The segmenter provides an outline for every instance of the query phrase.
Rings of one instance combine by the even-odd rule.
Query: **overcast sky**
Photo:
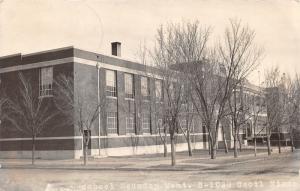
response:
[[[264,69],[277,64],[283,72],[293,73],[300,70],[300,2],[296,0],[188,0],[150,0],[146,1],[138,0],[93,0],[25,0],[2,0],[0,6],[0,56],[17,53],[29,53],[72,45],[78,48],[106,54],[110,54],[110,41],[122,41],[122,57],[131,59],[135,59],[135,55],[140,42],[145,40],[151,46],[158,25],[170,22],[180,22],[184,20],[199,20],[201,24],[213,27],[214,36],[221,36],[230,18],[239,18],[256,31],[256,42],[264,46],[265,50],[265,58],[260,68],[261,78],[263,78]],[[256,70],[251,77],[252,81],[258,80]]]

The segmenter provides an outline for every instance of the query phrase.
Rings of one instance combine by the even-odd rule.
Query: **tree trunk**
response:
[[[167,157],[167,146],[166,139],[163,144],[164,144],[164,157]]]
[[[208,135],[208,148],[209,146],[208,150],[210,157],[212,154],[212,136],[210,132]]]
[[[279,155],[281,152],[281,138],[279,130],[278,132],[278,147],[279,151],[278,149]]]
[[[254,135],[254,156],[256,157],[257,156],[257,152],[256,141],[256,135]]]
[[[83,153],[84,165],[86,165],[86,147],[84,142],[83,144]]]
[[[88,151],[88,143],[85,144],[85,148],[84,161],[84,165],[87,165],[87,161]]]
[[[242,151],[242,145],[239,133],[237,136],[239,144],[239,149],[241,153]]]
[[[175,156],[176,152],[175,143],[174,135],[170,135],[171,141],[171,165],[174,166],[176,165],[176,154]]]
[[[256,158],[257,154],[257,146],[256,133],[256,124],[255,122],[254,129],[254,138],[253,136],[254,140],[254,155]]]
[[[32,165],[36,164],[35,163],[35,137],[33,134],[32,139]]]
[[[235,132],[234,137],[234,158],[237,158],[238,157],[237,146],[237,140],[238,142],[237,138],[237,134]]]
[[[217,141],[213,141],[215,142],[211,141],[212,143],[211,148],[211,159],[216,159],[217,146],[217,142],[216,144]]]
[[[192,149],[191,144],[190,133],[188,129],[187,133],[187,137],[188,149],[189,156],[192,156]]]
[[[271,148],[270,139],[270,135],[267,135],[267,142],[268,154],[270,157],[271,153]]]
[[[83,136],[83,152],[84,166],[86,166],[87,162],[88,148],[88,139],[84,134]]]
[[[225,151],[226,155],[228,152],[228,146],[225,133],[223,124],[222,126],[222,134],[224,143]]]
[[[208,154],[211,155],[211,141],[209,137],[208,140]]]
[[[291,151],[294,152],[294,143],[293,130],[290,134],[291,144]]]

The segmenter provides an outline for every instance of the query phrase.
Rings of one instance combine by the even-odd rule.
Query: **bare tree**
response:
[[[6,95],[5,92],[5,91],[1,86],[1,80],[0,83],[0,127],[1,129],[1,124],[3,121],[4,120],[5,120],[7,113],[7,112],[4,111],[8,109],[7,108],[9,102],[8,102],[9,100]]]
[[[274,68],[269,69],[271,70],[266,71],[265,81],[266,89],[266,96],[267,102],[266,100],[267,110],[267,125],[266,129],[267,137],[268,155],[271,155],[271,144],[270,140],[272,133],[276,131],[278,136],[278,144],[279,154],[281,151],[280,136],[281,130],[280,132],[281,127],[284,123],[284,117],[285,109],[284,111],[285,97],[285,93],[282,84],[280,71],[279,71],[278,67]]]
[[[240,21],[230,20],[230,26],[225,31],[223,43],[220,42],[217,48],[213,49],[207,54],[205,58],[200,61],[194,63],[192,68],[193,78],[192,80],[195,92],[195,97],[193,98],[195,105],[207,127],[209,135],[209,139],[212,159],[216,158],[216,153],[218,132],[221,120],[227,115],[226,106],[229,100],[239,100],[233,98],[235,94],[237,87],[241,85],[241,83],[259,63],[263,51],[257,47],[254,42],[255,33],[247,26],[242,26]],[[231,114],[233,122],[233,128],[239,128],[234,121],[235,120],[239,119],[240,110],[236,107],[235,110],[231,110]],[[233,133],[237,135],[238,130]],[[233,104],[237,106],[239,104]]]
[[[166,119],[167,117],[165,112],[164,111],[163,105],[160,100],[155,99],[155,92],[151,97],[149,89],[149,87],[147,87],[148,91],[148,95],[146,99],[149,101],[150,109],[150,118],[154,118],[153,119],[152,129],[155,125],[156,129],[156,132],[151,132],[154,133],[158,133],[160,140],[161,141],[163,145],[163,149],[164,157],[167,157],[168,149],[167,147],[168,127],[166,123]],[[135,53],[136,55],[137,60],[144,66],[144,73],[143,71],[144,76],[150,77],[150,78],[155,80],[158,74],[157,70],[152,68],[151,67],[151,70],[149,65],[148,60],[150,60],[151,52],[147,49],[147,45],[145,40],[142,42],[140,42],[137,52]],[[147,83],[147,84],[151,86],[152,85]],[[147,81],[150,82],[150,80]],[[153,88],[156,89],[156,87]]]
[[[291,79],[288,75],[286,83],[287,99],[286,116],[288,125],[288,129],[290,137],[291,150],[293,153],[294,149],[294,134],[296,129],[300,124],[299,115],[300,117],[300,80],[298,74],[296,74],[294,79]]]
[[[168,117],[164,114],[163,113],[165,112],[159,112],[158,110],[162,111],[161,110],[161,107],[160,110],[155,102],[153,105],[153,107],[151,107],[151,113],[154,117],[155,125],[157,127],[157,131],[159,135],[160,139],[163,144],[164,152],[164,157],[167,157],[168,149],[167,145],[168,129],[168,124],[166,122],[166,117]]]
[[[228,101],[229,109],[232,122],[232,135],[234,139],[234,156],[236,159],[238,155],[237,148],[237,142],[239,142],[240,153],[242,150],[242,145],[241,140],[240,131],[243,126],[246,131],[247,131],[247,124],[250,120],[254,120],[255,126],[257,121],[258,116],[261,111],[261,106],[257,111],[257,104],[262,104],[255,101],[259,101],[256,96],[252,95],[250,95],[247,89],[249,84],[249,82],[245,80],[241,82],[238,88],[234,88],[233,91],[231,98]]]
[[[228,82],[226,86],[229,89],[225,90],[225,94],[224,94],[227,98],[231,112],[232,124],[233,124],[234,150],[234,157],[237,157],[237,142],[239,134],[240,126],[245,123],[245,114],[248,110],[243,102],[244,95],[242,91],[238,91],[239,87],[243,87],[243,82],[246,81],[246,78],[258,65],[262,56],[262,49],[257,46],[254,41],[255,37],[255,31],[251,29],[247,26],[242,26],[241,21],[235,20],[230,20],[230,27],[226,29],[225,33],[224,42],[219,45],[219,51],[221,59],[221,63],[223,63],[225,67],[226,74],[226,78]]]
[[[98,119],[100,110],[105,104],[105,100],[101,99],[99,103],[94,101],[91,97],[91,92],[90,92],[83,88],[79,88],[74,86],[74,82],[73,78],[65,75],[59,75],[55,82],[56,87],[55,92],[55,105],[66,118],[66,122],[69,124],[73,124],[77,126],[82,136],[83,142],[83,153],[84,165],[88,164],[87,163],[88,149],[91,139],[91,132],[94,125],[94,122]]]
[[[162,63],[166,66],[166,62],[173,65],[172,69],[174,68],[185,73],[184,77],[190,81],[193,91],[191,98],[197,112],[201,117],[203,122],[208,130],[211,153],[211,158],[216,158],[217,139],[220,122],[225,115],[225,108],[226,104],[233,94],[234,90],[258,64],[261,57],[262,51],[255,46],[254,42],[255,32],[247,27],[243,27],[239,21],[230,20],[230,27],[226,29],[223,43],[219,43],[218,47],[207,50],[207,44],[210,33],[210,29],[200,27],[198,22],[182,24],[183,25],[170,25],[167,29],[167,33],[159,32],[161,38],[156,42],[162,48],[158,52],[162,55],[156,54],[156,59],[164,61],[156,63]],[[178,79],[178,73],[174,72],[174,79]],[[171,87],[169,83],[165,86]],[[166,67],[170,71],[170,67]]]
[[[228,146],[227,141],[225,128],[228,128],[230,126],[231,122],[230,115],[229,117],[228,115],[224,117],[221,122],[222,126],[221,124],[222,136],[224,143],[224,150],[227,155],[228,152]]]
[[[173,38],[170,44],[172,47],[169,53],[171,53],[174,59],[172,69],[184,74],[181,85],[185,86],[185,95],[183,92],[183,103],[187,106],[183,112],[186,113],[186,121],[185,119],[186,127],[186,133],[183,133],[187,140],[189,151],[189,155],[193,154],[192,153],[191,148],[191,144],[190,133],[194,116],[194,111],[191,111],[191,105],[192,105],[197,114],[203,119],[203,112],[200,110],[204,108],[200,106],[198,100],[197,91],[194,90],[196,85],[197,79],[200,79],[200,83],[203,83],[200,73],[194,71],[201,71],[199,65],[202,65],[202,61],[205,56],[206,48],[208,40],[210,33],[210,28],[200,26],[199,21],[194,22],[190,22],[174,25],[169,26],[169,32],[170,30],[174,33],[169,33],[168,37]],[[206,123],[208,121],[202,120]]]
[[[219,122],[223,116],[221,118],[220,113],[216,112],[219,105],[219,101],[221,92],[223,92],[223,86],[221,77],[217,74],[218,70],[217,62],[211,60],[215,57],[211,57],[211,59],[202,65],[201,62],[198,64],[193,64],[193,75],[191,75],[191,79],[193,84],[194,92],[192,99],[197,112],[201,117],[205,125],[208,132],[209,137],[209,146],[211,158],[214,159],[216,156],[217,141],[219,124],[216,124],[217,118],[219,118]]]
[[[258,92],[256,94],[256,98],[251,101],[250,112],[251,117],[250,119],[252,123],[253,134],[254,148],[254,155],[257,156],[257,137],[261,132],[261,131],[265,130],[265,127],[261,128],[259,132],[257,132],[258,124],[262,121],[263,115],[265,111],[266,106],[266,102],[264,90],[259,86]]]
[[[191,156],[193,155],[192,143],[192,139],[191,134],[194,133],[194,123],[195,113],[194,108],[189,95],[190,92],[192,92],[187,89],[191,87],[185,83],[185,87],[187,87],[184,91],[185,91],[185,95],[183,97],[183,105],[181,113],[179,125],[180,129],[184,136],[187,142],[188,150],[188,155]]]
[[[156,92],[161,95],[156,95],[159,99],[162,98],[163,105],[165,116],[165,122],[167,125],[170,136],[171,148],[171,163],[173,167],[176,163],[176,159],[175,155],[176,151],[176,135],[178,131],[179,127],[179,119],[183,101],[182,97],[184,92],[184,88],[182,83],[184,79],[184,74],[173,69],[172,66],[180,61],[177,56],[178,49],[177,44],[180,36],[178,32],[180,26],[170,25],[165,28],[162,26],[158,29],[157,34],[156,41],[156,45],[152,53],[152,56],[155,66],[158,70],[158,76],[160,76],[163,89]]]
[[[9,100],[9,104],[8,108],[9,116],[8,113],[5,117],[6,121],[7,120],[15,127],[20,131],[27,135],[31,136],[32,140],[32,164],[36,163],[35,162],[36,139],[44,130],[49,130],[50,126],[47,124],[59,113],[54,111],[51,108],[52,99],[47,98],[42,96],[39,97],[35,91],[32,85],[32,81],[25,77],[24,73],[18,73],[19,80],[20,82],[17,94]]]

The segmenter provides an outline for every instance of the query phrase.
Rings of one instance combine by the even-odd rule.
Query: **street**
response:
[[[242,156],[238,159],[234,159],[230,156],[212,160],[201,158],[197,158],[197,155],[191,158],[179,154],[178,159],[178,163],[176,167],[171,167],[167,164],[168,160],[164,158],[159,158],[155,160],[143,156],[114,158],[114,163],[124,163],[124,161],[131,164],[132,168],[119,167],[115,169],[100,170],[96,168],[77,170],[53,168],[37,169],[23,168],[4,168],[0,170],[0,190],[46,190],[48,191],[57,190],[125,190],[129,191],[136,190],[197,190],[201,189],[206,190],[272,190],[272,191],[285,189],[290,190],[300,190],[300,184],[299,170],[300,164],[300,150],[293,153],[287,152],[281,154],[273,153],[271,157],[261,154],[256,157],[248,156]],[[134,167],[134,161],[148,164],[147,168],[140,168]],[[95,162],[99,162],[107,163],[111,158],[105,158]],[[92,166],[94,162],[90,162]]]

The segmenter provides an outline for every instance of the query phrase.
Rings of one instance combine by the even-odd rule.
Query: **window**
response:
[[[148,113],[143,113],[142,116],[142,128],[144,133],[150,133],[150,114]]]
[[[111,70],[106,70],[106,95],[108,96],[115,97],[117,96],[116,85],[116,72]]]
[[[125,98],[134,98],[134,94],[133,79],[133,75],[131,74],[126,74],[124,75],[125,81]]]
[[[141,77],[141,94],[145,99],[149,99],[150,92],[149,89],[149,79],[146,77]]]
[[[152,134],[157,134],[158,132],[163,133],[165,132],[165,130],[163,126],[163,120],[162,119],[158,119],[157,122],[157,127],[155,128],[157,128],[156,132],[152,132]]]
[[[167,85],[169,85],[169,91],[168,96],[169,94],[171,99],[175,99],[175,90],[176,92],[175,86],[176,88],[175,83],[171,83]]]
[[[182,112],[184,113],[188,113],[189,111],[188,104],[184,103],[183,102],[181,109],[182,107]]]
[[[52,87],[53,83],[53,67],[45,67],[40,69],[39,78],[39,96],[42,97],[47,96],[51,96],[53,95],[53,91]]]
[[[184,119],[180,120],[180,125],[183,131],[186,131],[187,129],[187,121],[184,117]],[[183,133],[181,131],[178,132]]]
[[[196,106],[195,108],[193,103],[192,105],[191,103],[190,108],[190,112],[193,113],[197,112]]]
[[[126,133],[131,134],[135,133],[135,115],[134,113],[130,113],[132,114],[128,114],[130,115],[126,117]]]
[[[155,83],[155,94],[157,101],[161,101],[162,99],[162,84],[161,80],[156,80]]]
[[[190,127],[190,131],[191,133],[195,133],[195,123],[193,119],[191,121]]]
[[[107,134],[115,134],[119,133],[117,131],[117,112],[108,112],[107,115]]]

